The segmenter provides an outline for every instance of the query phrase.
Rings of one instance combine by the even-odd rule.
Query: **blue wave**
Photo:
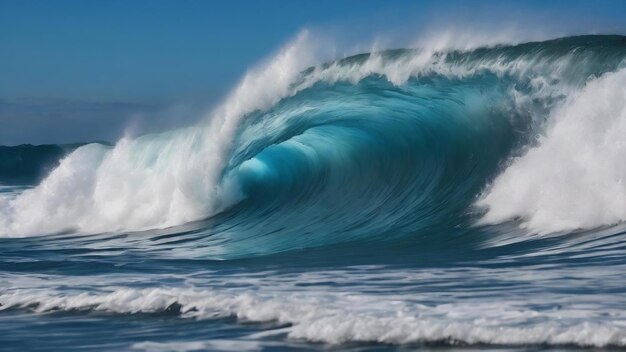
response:
[[[583,348],[617,349],[626,347],[626,186],[626,142],[626,36],[586,36],[460,51],[394,50],[360,55],[307,68],[308,54],[296,40],[263,68],[250,71],[222,106],[196,126],[119,141],[115,146],[92,143],[69,151],[62,146],[0,148],[0,184],[0,211],[0,349],[69,350],[249,350],[349,349],[354,350],[453,349],[541,350]]]
[[[225,176],[241,184],[245,200],[224,215],[225,225],[212,232],[212,240],[233,255],[263,254],[350,241],[387,241],[428,236],[447,236],[472,227],[481,211],[471,206],[491,180],[507,165],[508,160],[524,152],[542,130],[551,110],[565,99],[561,91],[544,96],[537,95],[534,78],[547,75],[542,72],[519,76],[519,72],[498,72],[487,66],[462,77],[433,72],[411,77],[404,84],[395,85],[382,75],[372,74],[354,84],[349,82],[320,82],[281,102],[268,111],[254,114],[243,122]],[[468,67],[474,64],[500,60],[503,64],[521,61],[524,56],[556,62],[568,55],[575,53],[558,77],[568,85],[582,86],[589,78],[618,69],[626,56],[626,38],[617,36],[589,36],[447,54],[447,64]],[[388,60],[398,60],[415,53],[409,49],[384,52]],[[370,54],[344,59],[340,65],[355,65],[369,60]],[[521,107],[512,92],[528,95],[532,99]],[[552,80],[554,86],[565,83]]]
[[[425,67],[411,67],[412,59],[421,54],[419,50],[395,50],[359,55],[305,70],[292,85],[292,93],[269,108],[248,113],[236,131],[219,178],[219,186],[227,190],[234,201],[216,214],[208,210],[201,217],[208,219],[171,229],[155,230],[157,243],[198,248],[205,257],[236,258],[351,242],[377,243],[435,236],[449,236],[472,227],[481,214],[473,205],[492,180],[508,165],[509,161],[535,145],[555,107],[566,102],[571,91],[579,90],[591,79],[622,68],[626,57],[626,38],[621,36],[582,36],[543,42],[435,53]],[[152,176],[162,160],[166,171],[171,163],[166,157],[180,146],[177,138],[185,141],[193,152],[202,151],[206,142],[198,136],[200,127],[158,136],[145,136],[132,143],[134,162],[147,163]],[[406,79],[399,84],[393,80],[394,70],[407,70]],[[116,233],[135,229],[114,228],[104,230]],[[101,163],[103,151],[98,150],[95,163]],[[159,236],[178,233],[186,239]],[[381,69],[366,69],[374,61]],[[201,178],[174,184],[203,182]],[[186,165],[183,172],[194,168]]]

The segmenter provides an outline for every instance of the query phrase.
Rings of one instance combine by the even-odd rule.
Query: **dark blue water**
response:
[[[419,50],[399,50],[360,55],[303,70],[295,65],[302,43],[286,48],[273,63],[246,77],[228,100],[198,126],[121,141],[114,146],[95,144],[66,149],[5,148],[0,191],[0,350],[145,350],[152,351],[239,350],[536,350],[617,349],[626,347],[626,229],[626,188],[622,183],[626,153],[621,132],[626,125],[626,38],[618,36],[588,36],[464,51],[430,52]]]

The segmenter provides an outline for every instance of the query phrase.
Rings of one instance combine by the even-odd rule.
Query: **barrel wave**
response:
[[[472,206],[511,159],[551,139],[549,132],[558,112],[573,104],[585,85],[604,86],[619,78],[604,78],[608,75],[623,76],[624,38],[617,36],[574,37],[544,42],[461,51],[396,50],[365,54],[301,70],[297,65],[307,40],[303,35],[265,67],[249,74],[226,102],[200,125],[181,130],[120,141],[115,147],[93,144],[78,149],[66,159],[40,185],[4,203],[1,232],[5,236],[68,232],[89,233],[135,231],[170,227],[219,215],[236,225],[226,232],[207,230],[216,242],[236,243],[237,256],[251,250],[260,254],[345,241],[387,240],[461,226],[471,227],[480,208]],[[513,192],[527,198],[532,190],[512,190],[499,184],[524,161],[523,157],[495,181],[494,191],[477,200],[491,222],[533,218],[497,203],[496,198]],[[607,220],[590,221],[591,227],[620,222],[625,217],[620,213]],[[624,106],[609,112],[617,125],[623,121]],[[556,222],[532,229],[549,232],[561,230]],[[595,132],[603,136],[611,131],[611,125],[603,125]],[[617,101],[624,95],[619,89],[612,89]],[[585,139],[585,135],[572,134],[566,138]],[[620,174],[605,182],[618,183]],[[550,206],[530,203],[529,208]],[[545,157],[542,162],[562,162]],[[615,150],[617,159],[624,151]],[[535,182],[548,182],[549,176]]]
[[[160,350],[310,348],[310,342],[337,345],[356,343],[361,349],[398,345],[440,346],[625,346],[624,288],[626,199],[623,132],[626,128],[626,37],[613,35],[575,36],[539,42],[459,49],[428,48],[385,50],[316,63],[313,40],[305,32],[262,65],[248,72],[227,98],[195,126],[122,140],[114,145],[90,144],[57,156],[57,161],[33,159],[31,181],[50,165],[58,164],[39,184],[0,187],[0,242],[8,256],[0,264],[12,274],[0,275],[0,283],[12,281],[14,289],[0,289],[0,312],[90,314],[106,328],[119,325],[118,314],[158,315],[151,323],[157,332],[170,317],[185,331],[170,327],[172,334],[131,336],[133,350]],[[242,322],[249,322],[226,341],[206,337]],[[128,348],[127,340],[101,342],[111,349]],[[4,151],[4,157],[16,160],[17,149]]]

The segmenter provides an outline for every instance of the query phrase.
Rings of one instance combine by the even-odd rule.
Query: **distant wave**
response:
[[[35,145],[0,146],[0,184],[10,185],[35,184],[40,182],[44,178],[55,168],[59,165],[60,160],[65,156],[80,146],[80,144],[74,144],[70,145]]]

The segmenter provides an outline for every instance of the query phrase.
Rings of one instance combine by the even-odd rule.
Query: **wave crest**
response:
[[[21,236],[68,231],[82,233],[133,231],[170,227],[222,213],[221,224],[201,230],[212,238],[216,252],[241,255],[273,252],[351,240],[396,238],[436,229],[450,229],[469,224],[466,216],[478,193],[497,172],[499,164],[534,140],[534,135],[549,124],[548,138],[517,161],[499,177],[478,205],[487,208],[484,222],[494,223],[522,216],[527,226],[538,232],[608,224],[623,220],[623,187],[619,189],[623,170],[614,161],[623,155],[617,135],[623,121],[623,72],[602,76],[622,67],[626,51],[623,36],[587,36],[463,51],[393,50],[360,55],[311,67],[310,43],[303,34],[264,66],[246,75],[240,84],[207,121],[195,127],[121,141],[112,148],[97,145],[83,146],[67,157],[40,185],[0,204],[0,236]],[[583,187],[587,190],[586,201],[568,209],[575,196],[567,194],[555,202],[533,186],[552,187],[553,194]],[[580,157],[597,156],[587,164],[598,166],[576,184],[565,185],[566,174],[575,173]],[[559,155],[563,160],[552,160],[554,149],[561,149],[573,140],[591,140]],[[578,124],[587,130],[563,132]],[[599,100],[604,93],[619,102]],[[560,221],[546,220],[555,213]]]
[[[568,97],[567,101],[553,112],[545,136],[541,137],[537,146],[531,149],[524,155],[514,160],[508,168],[495,180],[487,193],[478,201],[478,205],[487,207],[488,211],[483,219],[483,223],[497,223],[517,217],[521,218],[523,226],[535,232],[545,233],[590,228],[615,224],[626,220],[626,169],[622,161],[626,159],[626,147],[623,134],[626,129],[626,68],[617,72],[606,74],[589,82],[581,91]]]

